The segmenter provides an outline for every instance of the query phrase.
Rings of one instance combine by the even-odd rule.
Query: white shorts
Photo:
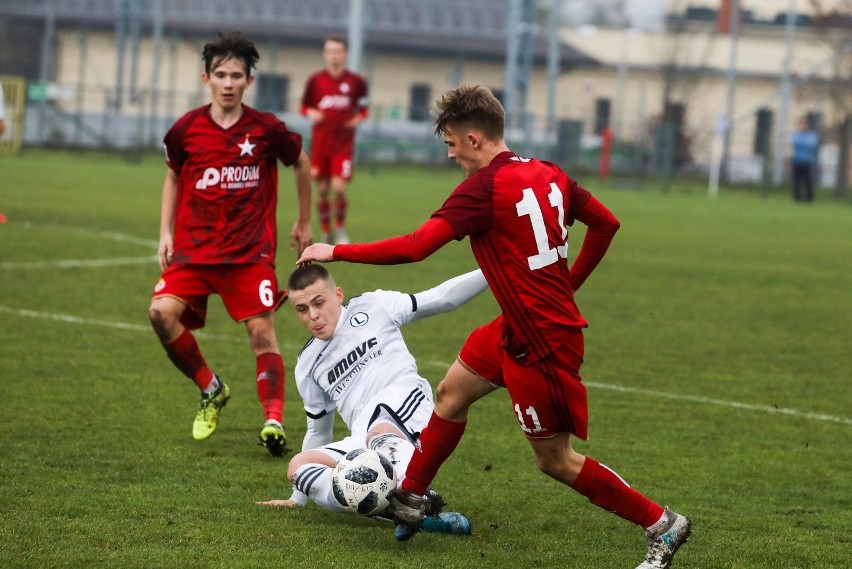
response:
[[[367,434],[372,425],[382,422],[392,424],[413,443],[427,424],[434,408],[434,403],[430,392],[409,386],[386,388],[368,401],[354,423],[350,435],[339,441],[332,442],[317,449],[330,456],[336,461],[352,450],[367,447]]]

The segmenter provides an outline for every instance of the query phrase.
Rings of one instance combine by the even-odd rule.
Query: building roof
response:
[[[230,29],[250,31],[251,35],[279,40],[283,42],[320,44],[328,34],[346,34],[349,22],[350,0],[239,0],[97,0],[20,0],[12,4],[0,2],[0,13],[33,21],[44,21],[51,13],[60,27],[85,23],[93,27],[114,27],[119,20],[137,26],[148,34],[160,17],[165,30],[196,34],[207,34],[223,31],[223,22]],[[505,60],[507,35],[507,2],[503,0],[363,0],[363,12],[365,48],[435,55],[455,55],[490,60]],[[559,55],[563,68],[597,65],[597,60],[566,42],[560,42]],[[534,61],[541,63],[547,56],[546,39],[540,31],[534,42]]]

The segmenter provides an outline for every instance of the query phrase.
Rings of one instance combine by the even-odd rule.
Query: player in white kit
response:
[[[288,478],[294,487],[291,499],[267,501],[262,504],[294,507],[304,505],[310,498],[325,509],[342,512],[347,510],[335,500],[332,490],[332,470],[342,456],[357,448],[371,448],[387,457],[394,466],[397,479],[401,479],[414,450],[414,442],[429,420],[434,406],[430,384],[421,376],[400,332],[400,327],[416,320],[455,309],[486,289],[487,283],[479,270],[453,278],[431,289],[415,294],[378,290],[355,297],[345,304],[342,290],[322,265],[313,264],[298,268],[288,279],[289,299],[301,321],[313,336],[299,354],[295,369],[295,378],[307,415],[307,428],[301,452],[292,458],[288,467]],[[335,410],[339,413],[351,433],[342,440],[332,442]],[[437,520],[426,520],[423,529],[450,533],[467,533],[440,527]]]

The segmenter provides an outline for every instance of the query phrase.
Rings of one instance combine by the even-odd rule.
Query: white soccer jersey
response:
[[[431,388],[428,382],[419,375],[416,364],[405,343],[399,327],[418,318],[415,296],[406,293],[378,290],[354,298],[343,308],[334,336],[327,340],[312,338],[299,354],[295,369],[296,382],[308,416],[317,419],[337,409],[351,433],[356,418],[373,397],[387,387],[419,389],[431,401]]]

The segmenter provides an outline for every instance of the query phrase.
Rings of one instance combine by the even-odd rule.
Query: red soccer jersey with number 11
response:
[[[447,220],[455,230],[458,240],[469,235],[473,252],[504,315],[503,345],[509,354],[524,361],[532,362],[548,354],[561,344],[565,328],[584,328],[587,323],[576,306],[569,278],[567,259],[568,226],[573,225],[575,212],[582,209],[591,195],[553,164],[520,157],[510,152],[502,152],[490,164],[462,182],[434,214]]]
[[[219,264],[258,263],[274,265],[277,239],[276,211],[277,203],[277,159],[288,166],[295,164],[302,150],[301,135],[291,131],[276,116],[244,106],[241,118],[227,130],[213,122],[208,105],[188,112],[175,123],[164,138],[167,164],[178,176],[177,200],[175,210],[173,264]]]

